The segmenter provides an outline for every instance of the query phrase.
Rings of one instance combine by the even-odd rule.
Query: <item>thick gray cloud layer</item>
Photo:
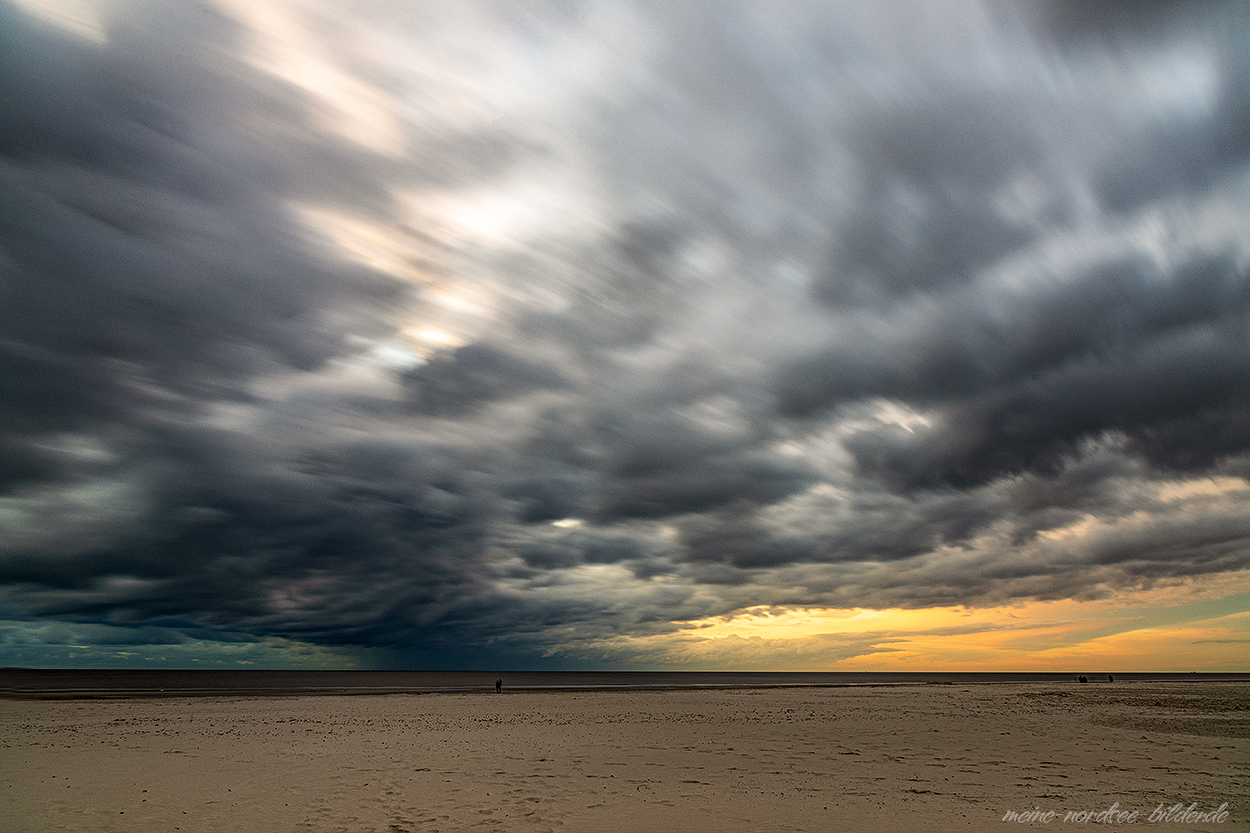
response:
[[[0,2],[0,599],[9,617],[164,627],[406,650],[426,662],[452,665],[555,651],[592,661],[595,641],[761,604],[882,608],[1084,597],[1250,567],[1250,261],[1250,22],[1240,4],[1075,4],[635,3],[462,4],[445,13],[382,2],[342,9],[311,2],[264,4],[289,27],[276,35],[232,4],[142,3],[111,8],[99,44]]]

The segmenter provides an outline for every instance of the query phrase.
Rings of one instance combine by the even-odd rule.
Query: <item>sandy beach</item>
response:
[[[0,700],[0,823],[5,831],[382,831],[661,831],[1002,830],[1007,812],[1037,812],[1025,825],[1067,829],[1090,824],[1145,824],[1192,831],[1250,828],[1250,686],[1244,683],[1102,684],[956,685],[718,690],[470,693],[421,695]],[[1194,821],[1226,804],[1225,815]]]

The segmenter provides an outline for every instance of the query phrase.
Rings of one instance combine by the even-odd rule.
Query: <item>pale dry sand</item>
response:
[[[1093,683],[741,690],[542,692],[366,696],[214,697],[135,700],[0,700],[0,827],[5,831],[353,831],[680,831],[1003,830],[1006,810],[1057,810],[1051,829],[1093,826],[1062,821],[1067,811],[1139,810],[1138,825],[1175,830],[1233,830],[1250,828],[1250,684]],[[1230,817],[1224,824],[1147,824],[1148,813],[1181,802],[1208,810],[1228,801]]]

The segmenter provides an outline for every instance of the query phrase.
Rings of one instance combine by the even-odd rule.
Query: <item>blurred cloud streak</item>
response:
[[[795,666],[849,667],[880,650],[940,662],[944,611],[1087,604],[1178,608],[1167,587],[1237,599],[1250,561],[1250,65],[1243,50],[1249,15],[1239,4],[738,2],[591,0],[435,5],[396,3],[2,0],[0,33],[0,610],[17,628],[169,628],[211,651],[241,634],[266,645],[259,662],[309,650],[446,667],[483,662],[560,665],[757,662],[691,638],[688,623],[743,621],[744,611],[894,611],[874,636],[822,630],[788,656]],[[1211,667],[1238,663],[1238,643],[1214,625],[1200,625]],[[1065,647],[1045,662],[1070,663],[1081,651]],[[987,613],[983,639],[1008,626]],[[1180,639],[1173,621],[1149,639]]]

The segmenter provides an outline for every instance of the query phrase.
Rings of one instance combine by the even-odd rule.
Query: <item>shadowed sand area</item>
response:
[[[1062,821],[1068,811],[1138,810],[1140,825],[1160,805],[1195,804],[1206,812],[1228,802],[1227,822],[1147,825],[1152,829],[1231,830],[1250,828],[1250,683],[946,685],[721,690],[461,693],[363,696],[177,697],[154,699],[0,700],[0,818],[6,831],[441,831],[660,831],[1003,830],[1006,810],[1056,810],[1054,822],[1025,826],[1071,829],[1092,825]]]

